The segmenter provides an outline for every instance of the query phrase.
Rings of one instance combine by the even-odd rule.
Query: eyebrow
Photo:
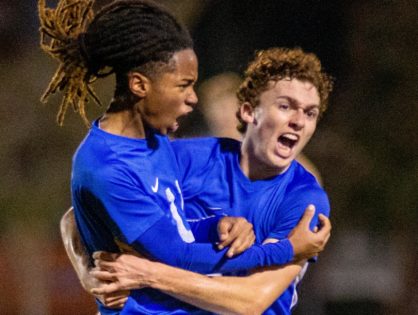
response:
[[[308,105],[305,109],[309,110],[312,109],[319,109],[320,107],[320,105],[315,105],[317,104],[313,105]]]
[[[197,77],[196,79],[195,77],[186,75],[186,76],[183,77],[178,80],[182,81],[193,82],[197,81]]]
[[[285,99],[291,103],[293,104],[300,105],[300,103],[295,99],[291,97],[287,96],[279,96],[275,99]],[[307,105],[305,109],[309,109],[320,108],[320,105],[318,104],[310,104],[312,105]]]

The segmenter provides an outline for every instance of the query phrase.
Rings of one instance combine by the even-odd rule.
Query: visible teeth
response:
[[[297,136],[293,134],[284,134],[280,136],[283,137],[293,141],[297,141],[298,140],[298,136]]]

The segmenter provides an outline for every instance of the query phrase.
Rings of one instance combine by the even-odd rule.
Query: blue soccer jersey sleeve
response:
[[[148,231],[144,233],[132,244],[135,249],[139,251],[143,251],[155,258],[167,264],[188,270],[203,273],[228,272],[251,269],[264,266],[281,265],[290,262],[293,257],[293,249],[289,240],[284,240],[278,243],[262,245],[254,245],[241,254],[233,258],[226,258],[225,254],[227,249],[220,251],[215,248],[212,244],[204,243],[186,243],[178,236],[178,232],[170,222],[168,218],[162,218],[151,227]]]
[[[284,201],[280,205],[281,211],[279,212],[280,216],[276,221],[276,226],[269,232],[268,238],[274,238],[280,240],[285,239],[293,228],[297,225],[304,213],[306,208],[312,203],[315,207],[315,214],[310,225],[312,231],[318,224],[318,215],[321,213],[328,217],[330,212],[330,206],[328,198],[325,192],[318,186],[316,187],[308,187],[310,188],[301,187],[287,195]]]
[[[197,243],[214,243],[219,241],[219,237],[217,228],[220,220],[226,216],[218,215],[213,215],[213,216],[198,220],[187,220],[190,226],[194,236]]]

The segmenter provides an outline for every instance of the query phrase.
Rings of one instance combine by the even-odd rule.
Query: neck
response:
[[[118,135],[131,138],[142,139],[146,137],[145,129],[146,129],[141,115],[136,106],[132,106],[131,108],[115,112],[108,111],[104,114],[100,120],[100,128],[103,130],[112,134]]]
[[[284,169],[279,169],[275,167],[270,167],[258,159],[254,153],[254,151],[249,141],[244,140],[242,143],[240,155],[240,167],[244,175],[248,178],[253,181],[258,180],[263,180],[277,176],[281,174],[286,171],[288,167]]]

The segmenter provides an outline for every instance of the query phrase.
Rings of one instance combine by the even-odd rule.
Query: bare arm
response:
[[[76,226],[76,223],[72,207],[68,209],[61,219],[60,224],[60,230],[62,239],[66,252],[79,279],[87,279],[87,281],[81,281],[82,286],[85,290],[89,290],[93,284],[93,279],[89,279],[88,275],[89,271],[89,256],[81,239]],[[97,282],[95,285],[97,286]]]
[[[161,290],[177,298],[195,306],[220,314],[261,314],[286,290],[301,270],[303,265],[294,264],[290,264],[283,267],[272,267],[261,269],[249,276],[245,277],[221,277],[209,278],[199,283],[198,279],[191,279],[190,282],[199,284],[193,290],[186,291],[190,287],[190,283],[186,284],[182,288],[178,287],[173,291],[173,287],[181,279],[172,279],[173,283],[168,283],[164,286],[160,284]],[[183,275],[183,279],[188,279]]]
[[[282,294],[302,269],[303,263],[290,264],[283,267],[272,267],[259,270],[247,277],[210,277],[187,271],[131,255],[121,255],[101,252],[94,255],[100,268],[92,271],[92,275],[110,283],[93,290],[94,293],[108,293],[123,288],[138,289],[138,284],[160,290],[178,299],[201,308],[220,314],[260,314]],[[112,272],[102,271],[108,269]]]
[[[291,264],[281,267],[264,268],[247,277],[218,277],[212,278],[172,267],[156,262],[151,262],[145,259],[132,255],[97,252],[93,255],[97,269],[92,271],[92,275],[108,283],[101,287],[93,290],[95,294],[112,292],[122,289],[132,289],[142,287],[151,287],[162,291],[197,307],[221,314],[260,314],[279,297],[291,283],[301,270],[304,262]],[[316,234],[322,237],[325,245],[329,238],[331,226],[329,220],[323,216],[319,216],[322,228]],[[298,227],[309,226],[309,222],[304,222],[311,216],[305,216]],[[267,240],[271,242],[276,240]]]
[[[103,286],[105,283],[91,276],[90,277],[89,255],[81,238],[76,224],[73,207],[66,211],[61,219],[60,224],[61,235],[65,250],[79,279],[84,290],[91,293],[91,289]],[[255,237],[252,228],[252,224],[248,223],[245,219],[238,217],[223,217],[218,224],[218,230],[221,240],[219,246],[230,248],[227,254],[230,258],[233,253],[238,254],[242,252],[254,243]],[[99,299],[102,303],[108,307],[117,308],[123,307],[130,293],[129,290],[120,289],[115,291],[104,294],[95,294],[95,297]],[[122,251],[137,254],[133,249],[122,243],[117,243]]]
[[[66,212],[61,219],[60,224],[60,231],[65,250],[79,279],[84,290],[90,292],[92,288],[99,287],[104,284],[104,283],[97,279],[90,276],[89,256],[79,234],[76,224],[73,208],[72,207],[66,211]],[[118,308],[123,306],[129,295],[129,290],[118,290],[120,291],[110,293],[104,296],[100,295],[95,295],[101,302],[109,307],[113,307]]]

